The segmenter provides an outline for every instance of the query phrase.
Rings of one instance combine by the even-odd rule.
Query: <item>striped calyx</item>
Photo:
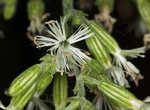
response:
[[[95,34],[93,37],[86,39],[86,43],[91,52],[95,57],[98,61],[99,63],[103,65],[105,69],[107,69],[111,67],[112,65],[111,66],[112,61],[111,63],[111,58],[108,52],[102,44],[100,40],[98,39],[99,35],[98,37],[96,33]]]
[[[53,102],[56,110],[58,110],[64,107],[65,107],[66,103],[66,101],[68,94],[68,87],[67,78],[66,74],[60,75],[60,73],[57,73],[54,78],[53,93]]]
[[[113,83],[108,82],[104,81],[101,81],[98,87],[99,91],[100,90],[107,96],[119,105],[120,105],[128,109],[137,110],[141,109],[140,108],[144,103],[136,98],[134,95],[125,89]]]
[[[55,65],[57,65],[53,62],[51,62],[50,66],[48,62],[48,64],[46,64],[47,69],[43,72],[46,72],[42,75],[37,83],[37,88],[36,86],[37,90],[36,88],[36,94],[38,97],[43,94],[43,93],[48,86],[51,82],[53,78],[53,76],[56,72]]]
[[[23,110],[24,107],[32,97],[35,92],[36,88],[36,83],[34,84],[28,88],[29,89],[23,92],[25,93],[22,93],[16,96],[12,97],[12,98],[8,107],[5,107],[9,110]]]
[[[17,96],[17,95],[22,93],[28,89],[29,87],[33,85],[38,78],[41,73],[41,69],[39,64],[35,64],[37,65],[34,65],[27,69],[19,75],[19,76],[14,79],[10,86],[8,90],[9,95],[13,96]]]

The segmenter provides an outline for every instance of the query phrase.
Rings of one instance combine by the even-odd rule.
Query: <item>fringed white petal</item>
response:
[[[65,24],[66,18],[63,19],[62,18],[59,25],[58,21],[48,24],[48,25],[50,29],[49,31],[48,29],[48,33],[49,33],[58,40],[61,41],[66,40],[65,28]]]
[[[65,27],[66,17],[62,18],[64,19],[61,18],[61,27],[64,40],[68,37],[66,37]]]
[[[36,37],[38,41],[49,42],[47,43],[51,42],[54,43],[59,42],[57,40],[50,38],[42,36],[36,36]]]
[[[145,57],[144,52],[145,54],[145,47],[141,47],[139,48],[127,50],[122,50],[121,54],[128,57],[134,58],[141,57]]]
[[[72,46],[70,46],[70,48],[74,56],[77,60],[77,62],[81,64],[85,63],[84,59],[85,61],[85,59],[90,60],[92,59],[89,57],[84,53],[80,51],[81,50]]]
[[[93,33],[88,33],[91,31],[88,27],[84,28],[83,26],[80,26],[78,30],[72,35],[70,37],[67,41],[71,44],[78,42],[93,36],[95,34]]]
[[[117,63],[116,64],[120,66],[121,67],[122,67],[126,70],[128,74],[131,74],[133,72],[138,74],[139,72],[139,70],[130,62],[125,59],[126,58],[120,55],[119,57],[116,57],[116,61]]]
[[[6,108],[0,100],[0,108],[4,110],[6,109]]]
[[[119,52],[115,54],[115,60],[117,65],[122,68],[126,70],[124,71],[130,76],[137,86],[138,86],[138,80],[142,79],[143,78],[140,74],[140,72],[137,67],[130,62],[126,60],[126,58],[120,54],[119,53]]]
[[[39,45],[39,47],[47,47],[56,45],[56,44],[60,42],[54,39],[42,36],[36,36],[36,41]]]
[[[106,71],[106,75],[113,81],[117,84],[123,87],[127,87],[126,88],[130,87],[128,82],[125,76],[124,72],[122,68],[113,66],[113,67]]]
[[[49,49],[47,50],[51,52],[49,53],[53,56],[57,54],[57,49],[59,48],[59,44],[55,45]]]

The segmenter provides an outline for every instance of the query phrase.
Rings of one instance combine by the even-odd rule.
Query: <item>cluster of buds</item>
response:
[[[110,104],[109,107],[116,108],[114,109],[120,110],[121,108],[134,110],[144,110],[144,109],[148,110],[150,108],[146,107],[149,106],[142,101],[136,98],[134,95],[124,88],[119,86],[119,85],[112,83],[109,79],[108,80],[106,76],[101,73],[97,74],[100,77],[94,78],[91,74],[93,73],[94,75],[93,70],[92,72],[82,73],[79,77],[79,79],[84,81],[85,84],[94,86],[95,85],[98,89],[100,91],[106,96],[108,97],[108,101],[105,102],[107,105],[109,100]],[[91,66],[92,68],[95,66]],[[145,105],[145,109],[144,107]]]
[[[54,74],[55,72],[55,63],[53,62],[49,63],[46,61],[42,61],[40,64],[36,64],[27,69],[23,72],[17,77],[14,79],[10,86],[8,90],[8,94],[11,96],[11,100],[9,105],[6,107],[4,107],[1,103],[1,108],[8,110],[22,110],[31,98],[36,97],[34,98],[38,98],[40,97],[51,82]],[[47,56],[43,56],[47,58],[45,59],[47,60],[51,59],[49,55]]]
[[[140,74],[139,70],[129,61],[124,57],[136,58],[139,57],[144,57],[145,49],[145,47],[137,48],[138,49],[125,50],[121,49],[118,44],[113,37],[100,26],[95,23],[96,22],[90,21],[85,20],[91,30],[95,33],[94,37],[92,37],[86,40],[86,42],[90,50],[98,61],[104,66],[105,70],[110,70],[105,72],[109,72],[112,76],[114,80],[114,82],[118,82],[119,85],[124,86],[128,85],[127,81],[125,78],[124,72],[125,74],[126,72],[128,76],[129,75],[135,83],[137,86],[138,84],[138,80],[143,78]],[[111,57],[109,56],[113,56],[113,58]],[[115,65],[115,69],[114,67]],[[125,69],[125,73],[124,71]]]

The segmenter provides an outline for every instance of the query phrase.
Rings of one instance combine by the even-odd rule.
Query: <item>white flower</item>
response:
[[[140,73],[139,69],[125,58],[125,56],[128,57],[135,58],[140,57],[144,57],[144,55],[143,55],[145,52],[145,47],[142,47],[140,48],[128,50],[121,50],[116,48],[116,53],[114,54],[115,58],[115,60],[116,64],[120,67],[123,67],[126,71],[126,73],[132,77],[132,80],[134,80],[136,84],[137,86],[138,84],[138,80],[143,78],[142,77],[140,74]]]
[[[66,18],[62,19],[61,18],[60,25],[57,21],[50,23],[48,23],[49,28],[48,33],[53,37],[37,36],[36,37],[36,42],[40,45],[37,47],[51,47],[48,50],[52,56],[56,56],[56,69],[59,71],[66,71],[64,72],[71,71],[74,67],[72,66],[84,64],[86,59],[90,60],[90,57],[89,57],[79,49],[75,47],[72,46],[72,44],[73,44],[80,41],[88,38],[94,35],[94,33],[89,33],[91,32],[89,28],[86,26],[81,25],[78,30],[69,37],[66,34],[65,26],[66,20]]]

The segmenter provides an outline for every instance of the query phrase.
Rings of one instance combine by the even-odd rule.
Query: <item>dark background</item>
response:
[[[28,21],[26,8],[27,0],[18,0],[17,11],[13,18],[10,20],[4,20],[4,19],[2,15],[2,8],[0,8],[0,30],[3,31],[4,37],[5,38],[0,38],[0,100],[6,104],[8,104],[9,99],[8,96],[4,95],[4,91],[9,87],[9,85],[14,78],[24,70],[30,66],[38,62],[38,59],[42,56],[41,51],[37,49],[32,45],[31,41],[27,38],[26,33],[27,26],[29,25],[29,21]],[[113,35],[115,38],[119,43],[121,47],[125,49],[129,49],[142,46],[143,45],[142,38],[143,40],[142,35],[135,36],[135,31],[137,31],[133,29],[129,30],[129,29],[138,17],[138,13],[134,5],[127,0],[116,0],[115,4],[114,11],[112,14],[114,17],[118,19],[117,23],[116,23],[114,28]],[[148,50],[144,59],[140,58],[131,61],[141,70],[141,74],[143,74],[145,78],[140,83],[139,87],[137,89],[133,83],[131,83],[132,87],[130,90],[135,94],[138,98],[143,99],[150,94],[149,86],[150,82],[149,78],[150,74],[149,70],[150,66],[150,55]],[[62,15],[62,11],[61,0],[45,0],[46,4],[46,10],[45,11],[50,13],[51,14],[50,18],[53,19],[59,18],[60,15]],[[92,8],[85,10],[91,17],[92,19],[93,14],[98,12],[96,8],[92,6]],[[75,1],[75,5],[78,9],[78,1],[79,0]]]

